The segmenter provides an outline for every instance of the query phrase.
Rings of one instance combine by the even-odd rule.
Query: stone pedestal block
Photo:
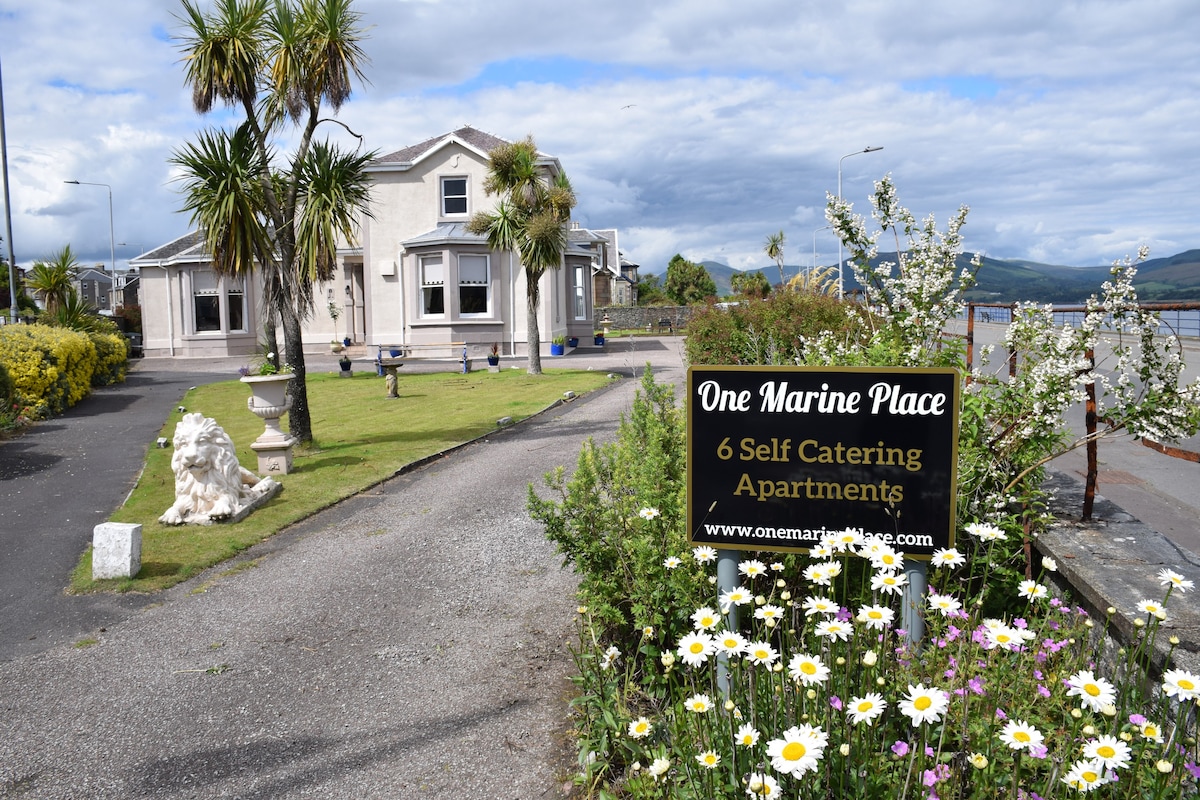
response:
[[[141,564],[141,540],[142,524],[105,522],[95,526],[93,536],[93,557],[92,576],[94,580],[133,577],[139,572]]]

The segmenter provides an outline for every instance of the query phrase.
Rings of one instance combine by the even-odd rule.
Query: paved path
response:
[[[526,486],[556,464],[572,465],[583,439],[611,437],[620,413],[627,411],[638,382],[629,377],[615,386],[478,441],[422,469],[384,484],[282,533],[238,558],[255,566],[226,576],[221,567],[151,599],[95,605],[92,598],[55,598],[38,628],[31,620],[20,632],[34,631],[0,667],[0,796],[119,798],[239,797],[244,798],[533,798],[554,795],[571,665],[565,646],[574,632],[573,578],[524,509]],[[651,360],[662,378],[678,383],[683,373],[675,339],[610,344],[603,355],[580,354],[561,363],[629,373]],[[62,549],[75,554],[49,570],[54,593],[91,532],[70,523]],[[97,425],[84,406],[65,426]],[[80,649],[69,644],[85,633],[99,642]],[[57,464],[64,470],[77,454],[67,453]],[[65,624],[54,616],[68,609]]]

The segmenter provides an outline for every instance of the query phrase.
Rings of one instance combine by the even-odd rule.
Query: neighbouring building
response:
[[[362,218],[359,241],[338,249],[336,279],[317,287],[315,309],[304,333],[305,349],[327,348],[333,340],[369,345],[465,343],[471,357],[481,357],[496,342],[504,354],[526,354],[528,313],[525,274],[515,253],[490,250],[484,237],[467,232],[466,223],[475,212],[493,209],[499,199],[484,192],[489,150],[506,141],[468,126],[376,158],[367,168],[374,181],[369,215]],[[140,272],[145,355],[213,356],[255,353],[261,324],[261,292],[256,278],[244,281],[217,276],[199,232],[192,232],[130,261]],[[582,343],[592,342],[596,288],[603,284],[609,294],[626,289],[630,279],[621,266],[615,230],[588,232],[572,224],[561,269],[547,271],[542,277],[537,311],[541,344],[546,353],[554,336],[579,337]],[[557,158],[542,154],[538,164],[550,177],[563,170]],[[328,310],[331,303],[339,314],[336,322]]]

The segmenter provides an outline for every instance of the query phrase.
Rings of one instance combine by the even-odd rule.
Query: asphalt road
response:
[[[47,648],[86,631],[107,626],[150,600],[136,595],[66,596],[63,590],[81,554],[90,544],[94,526],[106,520],[133,488],[142,467],[148,445],[154,442],[170,410],[177,405],[190,387],[228,378],[235,373],[203,370],[214,366],[212,362],[172,363],[173,369],[160,369],[153,363],[135,362],[124,384],[100,389],[60,417],[35,425],[18,437],[0,443],[0,601],[0,662]]]

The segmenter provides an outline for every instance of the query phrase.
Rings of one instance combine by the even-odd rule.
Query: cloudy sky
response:
[[[809,0],[607,0],[598,4],[529,0],[359,0],[371,63],[339,119],[366,137],[367,146],[385,153],[467,124],[511,140],[533,133],[541,150],[560,157],[580,197],[575,217],[586,227],[619,227],[625,256],[657,272],[675,252],[749,269],[772,265],[761,249],[767,234],[784,230],[788,264],[810,265],[815,237],[818,263],[836,262],[836,242],[823,227],[826,192],[836,192],[840,163],[844,194],[863,213],[873,181],[890,172],[904,202],[919,218],[933,213],[941,226],[958,205],[969,205],[966,247],[996,257],[1081,266],[1107,264],[1148,243],[1155,257],[1199,247],[1200,198],[1199,5],[1195,0],[842,0],[838,3]],[[187,232],[189,224],[167,159],[201,128],[230,122],[224,115],[196,116],[183,84],[173,0],[0,0],[0,46],[15,254],[19,264],[47,257],[68,242],[86,264],[109,260],[108,189],[69,181],[111,185],[117,264]]]

